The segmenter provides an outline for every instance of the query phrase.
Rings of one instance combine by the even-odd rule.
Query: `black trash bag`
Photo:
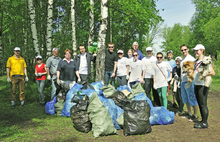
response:
[[[123,106],[124,112],[124,125],[123,130],[124,128],[124,134],[125,136],[132,135],[136,135],[149,133],[152,131],[151,126],[149,121],[150,113],[150,109],[151,109],[149,105],[146,100],[129,100],[126,102],[124,102],[124,108]]]
[[[88,97],[85,97],[85,100],[81,99],[82,95],[78,96],[80,95],[75,95],[72,100],[73,102],[78,103],[72,107],[71,106],[70,112],[70,116],[72,121],[74,125],[74,127],[77,131],[82,132],[88,133],[91,130],[92,126],[91,121],[90,123],[88,112],[87,114],[88,102]]]
[[[58,85],[57,83],[57,79],[54,79],[54,83],[57,89],[56,90],[57,99],[60,100],[65,100],[66,96],[66,95],[70,89],[69,86],[65,85],[67,84],[62,84]]]
[[[81,89],[87,89],[87,85],[88,85],[87,81],[81,81],[77,83],[83,85],[83,88]]]
[[[117,91],[115,93],[110,96],[106,97],[112,99],[116,105],[120,106],[118,107],[123,107],[123,102],[126,102],[127,100],[127,98],[123,92]]]

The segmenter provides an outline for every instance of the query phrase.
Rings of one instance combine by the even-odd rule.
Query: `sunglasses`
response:
[[[148,52],[153,52],[151,51],[147,50],[149,51],[145,51]]]
[[[35,60],[43,60],[39,58],[38,58]]]
[[[132,56],[139,56],[136,54],[134,55]]]
[[[182,50],[180,51],[182,52],[187,50],[188,49],[184,49]]]
[[[20,50],[15,50],[15,52],[20,52]]]
[[[118,53],[118,55],[122,55],[124,53]]]
[[[113,46],[109,46],[108,48],[115,48]]]
[[[162,59],[164,57],[157,57],[157,59]]]

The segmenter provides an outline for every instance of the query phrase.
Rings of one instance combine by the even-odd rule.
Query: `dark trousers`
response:
[[[160,106],[161,103],[160,102],[159,95],[157,91],[157,89],[156,91],[153,87],[153,78],[144,78],[145,83],[144,86],[145,92],[148,98],[152,101],[151,96],[151,89],[153,93],[154,104],[158,106]]]
[[[87,83],[84,84],[83,87],[84,88],[86,89],[87,87],[88,79],[88,75],[83,74],[79,74],[81,79],[81,83],[82,82],[86,81]]]
[[[24,78],[23,76],[18,77],[16,76],[11,76],[11,101],[16,101],[16,90],[18,85],[19,89],[19,93],[20,91],[19,96],[20,101],[24,100],[25,98],[24,91],[24,87],[25,83]]]
[[[198,85],[195,85],[194,90],[196,97],[199,107],[202,119],[203,124],[204,123],[207,123],[208,115],[209,113],[207,105],[207,98],[209,90],[209,87],[202,86]]]
[[[182,112],[183,110],[184,104],[182,100],[181,93],[181,88],[177,88],[177,92],[174,92],[174,95],[178,104],[179,108],[178,111]]]
[[[119,86],[122,86],[127,84],[126,78],[126,74],[125,76],[117,76],[117,81]]]

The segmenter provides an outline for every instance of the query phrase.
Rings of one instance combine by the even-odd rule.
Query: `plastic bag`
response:
[[[95,91],[96,92],[95,90],[88,88],[86,90],[82,90],[82,94],[81,92],[82,95],[87,95],[90,99]]]
[[[106,98],[111,98],[117,106],[123,107],[123,104],[121,104],[122,99],[124,102],[125,100],[126,102],[127,98],[122,92],[118,91],[117,91],[110,96],[106,96]]]
[[[110,96],[116,92],[116,91],[115,87],[110,84],[106,85],[105,85],[99,89],[103,90],[103,94],[107,99],[108,97],[109,96]]]
[[[146,93],[141,93],[137,95],[136,95],[134,99],[135,100],[147,100],[147,101],[151,108],[153,107],[153,105],[151,101],[145,94]]]
[[[55,110],[58,116],[61,116],[63,108],[64,108],[64,104],[65,104],[64,100],[59,100],[61,101],[56,101],[58,102],[54,104]]]
[[[123,128],[124,122],[124,111],[116,120],[116,121],[121,128]]]
[[[103,94],[103,91],[99,88],[103,87],[103,84],[100,80],[99,82],[95,82],[91,83],[91,84],[96,92],[97,92],[98,97],[99,96]]]
[[[112,122],[114,122],[113,121],[110,115],[107,110],[103,104],[100,100],[96,92],[92,95],[92,96],[89,101],[90,104],[89,104],[87,112],[89,113],[89,117],[91,121],[92,125],[92,129],[93,135],[94,137],[98,137],[102,135],[106,135],[117,134],[117,132]]]
[[[124,86],[120,86],[116,89],[119,91],[126,90],[130,92],[131,92],[129,87],[126,85],[122,85]]]
[[[55,96],[51,101],[46,103],[45,107],[45,111],[46,113],[51,115],[55,114],[55,109],[54,104],[56,103],[57,99],[56,100],[57,96]]]
[[[130,135],[134,135],[150,133],[152,131],[151,126],[149,121],[150,113],[150,109],[151,109],[149,105],[146,100],[144,100],[137,101],[134,100],[130,101],[131,100],[127,101],[124,107],[124,125],[123,130],[124,128],[124,134],[125,136]]]

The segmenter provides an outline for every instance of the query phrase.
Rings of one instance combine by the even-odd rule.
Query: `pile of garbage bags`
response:
[[[127,85],[121,86],[116,89],[111,85],[103,85],[101,81],[86,85],[88,86],[86,88],[81,85],[76,83],[68,92],[65,90],[60,89],[60,92],[67,92],[66,95],[62,95],[57,96],[45,105],[45,113],[52,115],[56,113],[61,116],[71,117],[73,124],[74,128],[78,131],[88,133],[91,129],[94,137],[117,134],[117,130],[122,129],[125,136],[132,135],[136,135],[150,133],[152,130],[150,125],[165,125],[174,123],[174,113],[169,111],[162,106],[160,107],[153,107],[151,100],[147,97],[140,83],[135,84],[131,90]],[[65,101],[63,98],[65,97]]]

